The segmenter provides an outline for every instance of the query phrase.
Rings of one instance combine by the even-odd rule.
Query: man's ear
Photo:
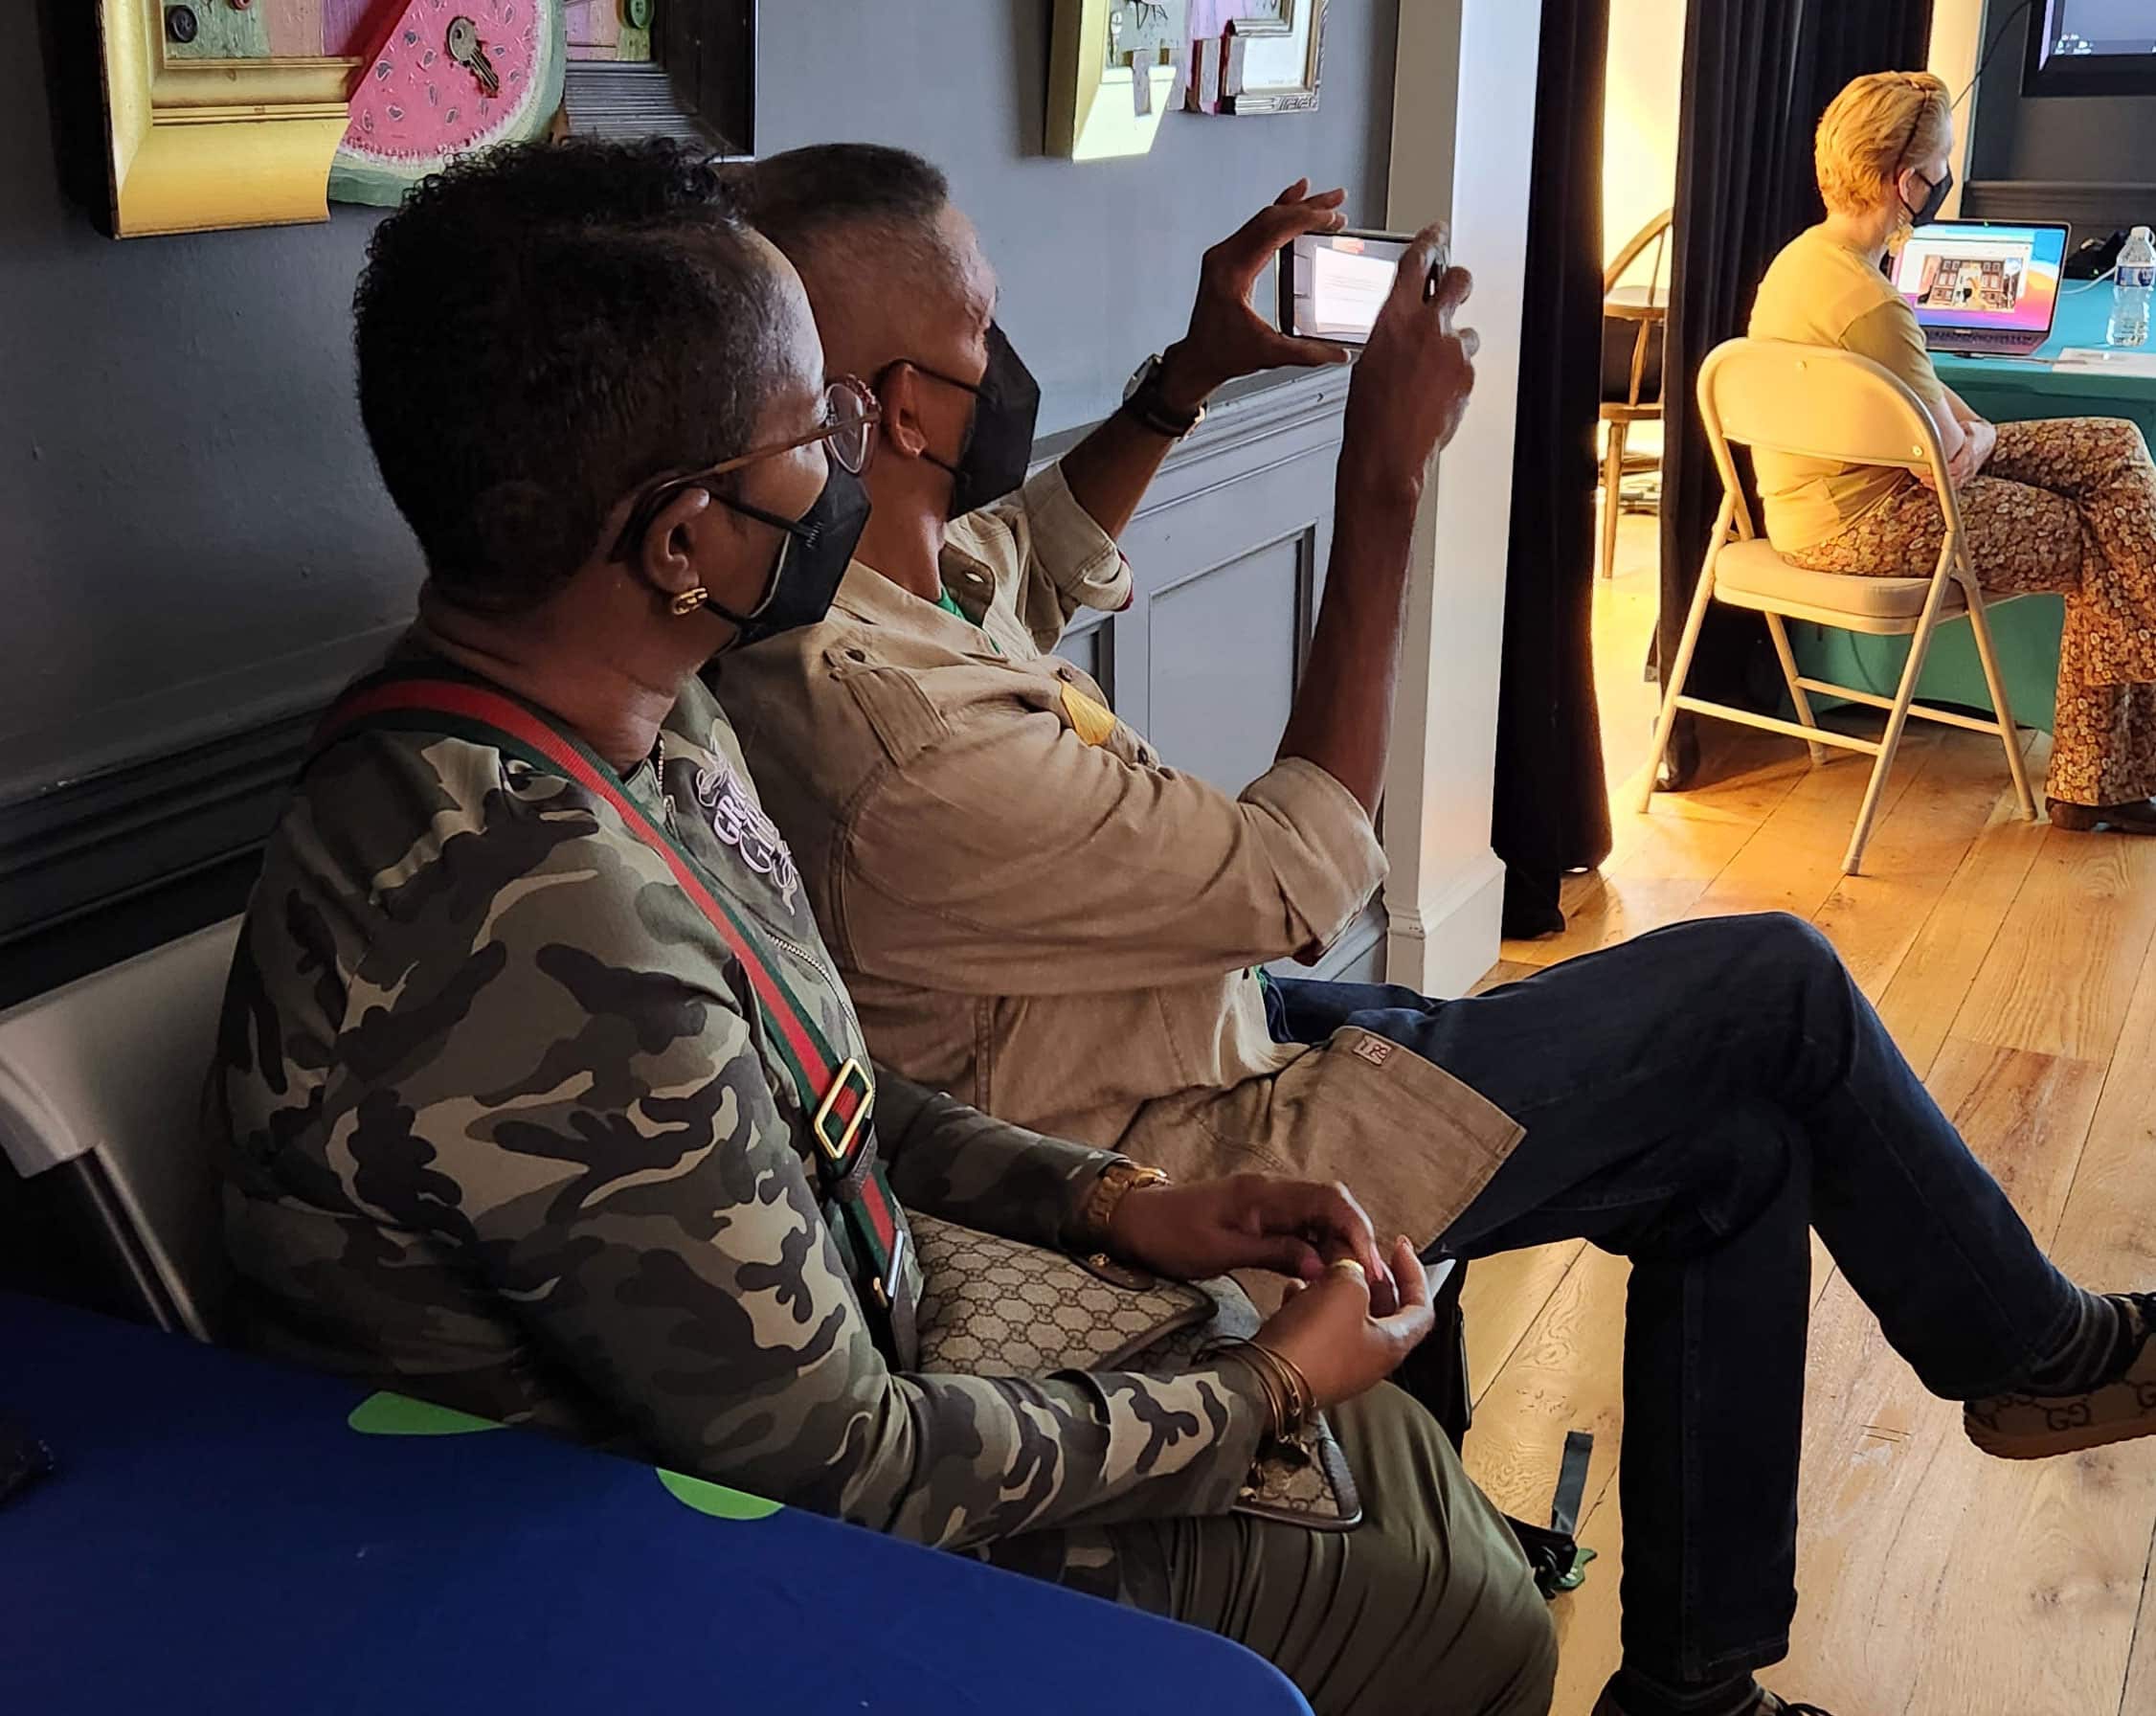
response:
[[[882,408],[881,434],[894,451],[909,459],[919,459],[930,442],[919,417],[923,395],[921,379],[910,364],[901,362],[891,367],[883,378],[878,397]]]
[[[730,518],[724,508],[714,507],[709,493],[701,487],[689,486],[671,496],[655,515],[632,555],[640,579],[667,600],[701,587],[709,588],[713,579],[721,577],[727,562],[722,538]]]

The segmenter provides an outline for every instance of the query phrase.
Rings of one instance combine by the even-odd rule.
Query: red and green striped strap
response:
[[[856,1058],[836,1056],[812,1014],[789,988],[752,929],[706,879],[685,848],[636,803],[610,764],[543,713],[494,687],[430,669],[412,672],[387,671],[354,685],[326,714],[311,740],[307,767],[338,742],[364,731],[412,731],[470,739],[576,783],[610,803],[631,833],[662,859],[681,888],[700,909],[743,969],[810,1123],[821,1179],[845,1210],[856,1240],[867,1253],[880,1308],[888,1312],[903,1283],[895,1206],[880,1163],[871,1158],[865,1175],[854,1172],[872,1138],[873,1081]]]

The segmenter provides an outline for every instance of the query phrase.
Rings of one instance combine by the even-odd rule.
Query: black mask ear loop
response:
[[[735,612],[711,596],[701,586],[678,599],[685,600],[691,595],[701,598],[697,606],[727,621],[734,626],[734,636],[720,647],[720,653],[730,652],[751,639],[761,619],[771,610],[780,589],[795,539],[791,532],[781,531],[777,549],[765,583],[753,606],[745,614]]]
[[[725,606],[702,585],[675,596],[657,591],[679,617],[704,609],[727,620],[736,627],[735,644],[752,644],[776,633],[820,622],[829,611],[865,528],[871,507],[861,477],[827,458],[825,481],[814,503],[799,517],[788,518],[718,491],[709,476],[685,478],[661,486],[625,523],[609,557],[631,565],[632,576],[642,576],[636,557],[654,521],[668,502],[688,487],[701,487],[715,505],[773,528],[779,535],[779,544],[756,604],[745,615]]]
[[[912,370],[919,375],[971,395],[976,406],[970,411],[958,452],[958,460],[962,462],[971,443],[977,424],[978,404],[983,393],[979,385],[965,382],[906,356],[892,360],[877,373],[871,387],[881,402],[890,375],[902,368]],[[955,479],[959,475],[960,463],[945,460],[929,447],[925,439],[919,457]]]
[[[897,359],[881,373],[878,383],[901,363],[934,380],[971,395],[975,404],[955,461],[948,461],[924,447],[921,456],[953,478],[946,513],[955,520],[1018,489],[1025,480],[1033,450],[1040,400],[1039,385],[998,324],[991,323],[986,337],[987,364],[979,382],[968,382],[908,358]]]
[[[1921,210],[1911,208],[1900,189],[1903,173],[1913,170],[1909,163],[1909,153],[1913,149],[1924,119],[1924,108],[1920,106],[1899,160],[1895,178],[1896,196],[1904,214],[1909,216],[1913,228],[1920,228],[1935,221],[1956,182],[1950,166],[1943,180],[1927,181],[1930,188]]]
[[[691,488],[700,488],[714,505],[729,505],[707,482],[692,478],[663,485],[634,508],[616,538],[609,559],[628,567],[632,576],[646,585],[678,619],[707,608],[733,621],[735,617],[718,604],[702,583],[681,593],[671,593],[645,576],[640,563],[640,550],[660,512],[677,497]],[[776,584],[779,564],[775,565],[757,605],[759,610],[768,603]],[[779,562],[784,559],[785,540],[781,540]]]

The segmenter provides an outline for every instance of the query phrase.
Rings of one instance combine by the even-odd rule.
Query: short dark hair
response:
[[[747,218],[789,256],[833,229],[863,221],[922,226],[934,220],[950,198],[946,175],[927,159],[900,147],[863,143],[839,143],[805,147],[777,154],[743,169],[737,181],[744,191]]]
[[[733,192],[717,168],[675,143],[576,140],[503,147],[467,157],[421,182],[374,233],[354,299],[359,402],[385,485],[417,537],[433,578],[454,598],[501,611],[530,608],[558,591],[592,552],[609,509],[626,493],[662,474],[711,464],[745,449],[772,389],[778,274],[749,237]]]

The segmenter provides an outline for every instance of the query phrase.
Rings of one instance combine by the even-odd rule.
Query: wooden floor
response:
[[[1603,589],[1597,649],[1616,807],[1616,850],[1601,871],[1567,884],[1568,929],[1561,939],[1506,946],[1493,984],[1682,918],[1772,909],[1799,914],[1830,936],[1932,1091],[2068,1273],[2100,1289],[2156,1286],[2156,842],[2067,833],[2014,820],[1997,741],[1947,729],[1914,733],[1903,750],[1861,878],[1838,872],[1870,759],[1848,756],[1813,771],[1797,743],[1724,728],[1711,734],[1722,779],[1633,816],[1625,783],[1642,765],[1653,695],[1637,678],[1652,609],[1651,526],[1627,519],[1621,576]],[[2156,1441],[2026,1467],[1986,1460],[1961,1435],[1958,1411],[1919,1388],[1823,1253],[1818,1253],[1805,1451],[1800,1614],[1790,1660],[1763,1677],[1772,1688],[1849,1716],[2156,1716],[2156,1598],[2147,1588],[2156,1534]],[[1556,1605],[1563,1644],[1558,1716],[1583,1716],[1618,1657],[1620,1381],[1624,1262],[1574,1244],[1476,1264],[1468,1288],[1471,1353],[1478,1401],[1468,1466],[1508,1512],[1544,1517],[1567,1430],[1590,1428],[1597,1439],[1582,1538],[1601,1553],[1584,1589]],[[2029,747],[2039,780],[2046,745]]]

